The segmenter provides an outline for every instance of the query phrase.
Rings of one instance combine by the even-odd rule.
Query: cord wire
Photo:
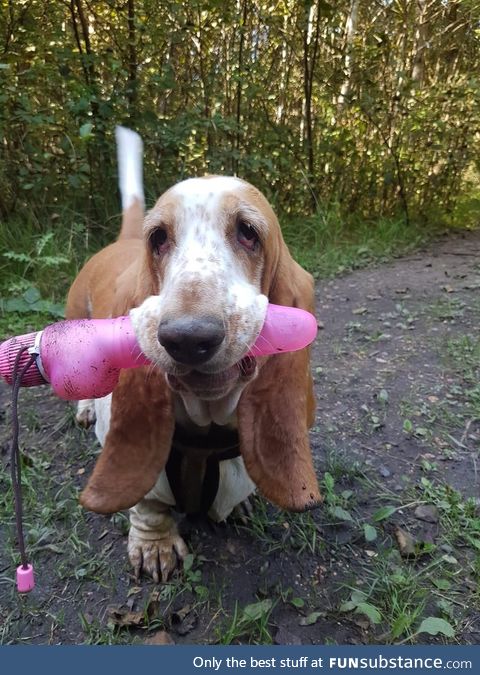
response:
[[[36,354],[31,355],[29,359],[20,370],[20,361],[24,352],[28,350],[27,345],[18,351],[15,361],[13,371],[12,406],[12,438],[10,458],[11,472],[11,477],[14,495],[15,515],[17,533],[18,545],[20,552],[22,567],[26,570],[28,566],[28,562],[26,554],[23,527],[23,505],[21,485],[21,462],[20,451],[18,442],[19,438],[18,402],[19,392],[24,375],[36,359]]]

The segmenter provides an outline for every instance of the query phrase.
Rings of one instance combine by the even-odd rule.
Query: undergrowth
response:
[[[24,330],[29,330],[59,319],[63,314],[63,305],[70,284],[88,257],[115,238],[119,225],[119,214],[112,215],[104,224],[90,224],[83,215],[66,210],[46,217],[41,221],[34,215],[25,215],[0,223],[0,337]],[[315,216],[281,219],[285,239],[295,259],[316,277],[327,277],[403,254],[417,247],[440,232],[420,225],[406,226],[402,218],[347,223],[342,220],[338,208],[320,209]]]
[[[371,221],[361,220],[346,222],[341,219],[337,209],[319,211],[316,215],[305,218],[295,218],[283,224],[284,237],[293,255],[298,262],[317,277],[330,277],[369,265],[374,262],[383,261],[402,255],[417,248],[440,233],[440,228],[427,228],[418,224],[406,225],[403,218],[379,218]]]

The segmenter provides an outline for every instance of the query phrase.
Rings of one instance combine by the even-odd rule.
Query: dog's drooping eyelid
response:
[[[169,246],[169,240],[168,233],[165,227],[159,226],[152,230],[148,237],[148,241],[151,249],[153,253],[159,255],[165,253]]]
[[[236,225],[236,231],[237,241],[245,248],[250,251],[256,250],[260,244],[260,238],[257,229],[247,221],[240,217],[238,217]]]

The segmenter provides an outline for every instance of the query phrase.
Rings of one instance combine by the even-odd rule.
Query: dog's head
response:
[[[212,176],[183,181],[166,192],[146,216],[144,226],[147,266],[153,292],[131,315],[141,347],[145,354],[166,373],[170,386],[176,391],[188,390],[201,399],[220,399],[241,382],[248,382],[256,375],[256,364],[254,359],[244,357],[260,332],[267,308],[268,277],[271,273],[273,258],[278,256],[280,233],[278,222],[268,202],[257,189],[237,178]]]

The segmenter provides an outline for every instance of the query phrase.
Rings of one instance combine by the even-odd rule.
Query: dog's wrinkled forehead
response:
[[[175,220],[176,234],[179,239],[187,237],[192,245],[197,248],[199,259],[209,250],[210,255],[217,253],[215,239],[224,232],[227,225],[228,218],[233,216],[231,212],[237,206],[232,203],[242,191],[243,185],[241,181],[235,178],[213,177],[209,179],[189,179],[178,184],[170,190],[170,197],[173,197],[176,211],[174,215]]]
[[[253,222],[260,233],[267,235],[269,214],[265,212],[265,207],[268,203],[260,192],[244,181],[235,177],[212,176],[208,177],[188,179],[175,185],[162,195],[150,213],[146,223],[148,228],[149,221],[159,218],[175,226],[178,235],[191,234],[192,228],[197,227],[196,234],[201,236],[201,229],[224,230],[231,219],[237,216]]]
[[[169,190],[169,194],[178,198],[182,207],[186,210],[201,208],[212,210],[216,210],[221,206],[220,202],[222,198],[229,194],[237,194],[242,192],[246,185],[243,181],[235,177],[211,176],[213,177],[197,178],[188,179],[177,184]]]

